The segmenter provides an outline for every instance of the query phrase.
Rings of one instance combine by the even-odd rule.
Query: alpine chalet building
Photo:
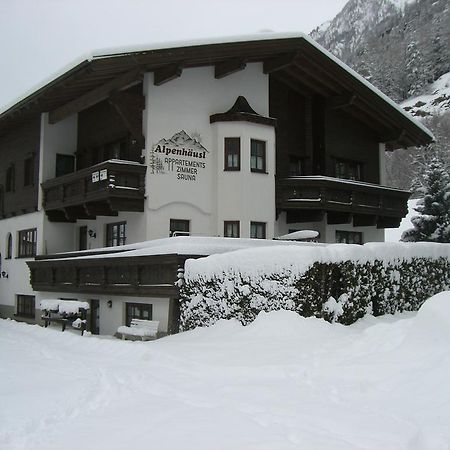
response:
[[[173,282],[187,255],[128,256],[124,250],[145,241],[168,237],[173,234],[270,239],[298,230],[318,231],[320,243],[384,241],[384,228],[397,226],[406,212],[409,193],[385,186],[384,152],[431,143],[433,134],[375,88],[304,34],[271,34],[126,50],[91,56],[0,113],[0,315],[35,322],[40,318],[39,301],[46,298],[75,299],[91,304],[88,330],[108,335],[135,316],[159,320],[161,333],[177,332],[178,291]]]

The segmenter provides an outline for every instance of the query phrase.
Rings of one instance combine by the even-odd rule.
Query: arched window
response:
[[[6,259],[11,259],[12,257],[12,234],[10,233],[8,233],[7,237],[6,254]]]

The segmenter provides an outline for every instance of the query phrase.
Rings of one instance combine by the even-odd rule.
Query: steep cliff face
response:
[[[400,102],[412,96],[424,93],[426,87],[450,70],[450,4],[448,0],[350,0],[343,9],[332,21],[317,28],[311,33],[312,37],[391,97]]]

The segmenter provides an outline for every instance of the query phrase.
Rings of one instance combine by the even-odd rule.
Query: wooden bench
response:
[[[155,321],[138,319],[132,319],[130,325],[131,326],[120,326],[117,331],[122,336],[122,340],[129,338],[135,338],[140,337],[142,341],[156,338],[158,330],[159,325],[159,321]]]

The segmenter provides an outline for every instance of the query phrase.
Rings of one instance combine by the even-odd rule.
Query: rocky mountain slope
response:
[[[339,14],[331,21],[323,24],[310,33],[314,39],[362,75],[381,90],[402,105],[406,111],[423,121],[432,130],[436,137],[436,142],[425,151],[421,149],[399,150],[387,155],[388,184],[405,189],[409,189],[419,167],[429,156],[438,154],[450,168],[450,0],[349,0]]]
[[[422,94],[427,86],[446,73],[450,71],[450,2],[446,0],[350,0],[332,21],[317,28],[310,34],[313,38],[395,100],[400,102],[414,95]]]

